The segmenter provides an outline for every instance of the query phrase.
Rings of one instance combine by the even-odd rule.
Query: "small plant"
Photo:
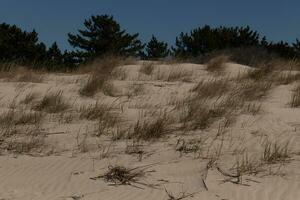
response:
[[[300,84],[297,84],[299,85],[295,87],[292,93],[290,104],[291,107],[294,108],[299,107],[300,105]]]
[[[50,113],[56,113],[64,111],[69,108],[69,106],[65,101],[63,98],[63,92],[61,91],[59,91],[55,93],[50,93],[45,95],[33,108],[34,110],[39,111],[44,111]]]
[[[194,194],[189,194],[185,192],[182,192],[177,196],[174,195],[166,189],[165,188],[166,195],[167,193],[168,199],[166,200],[181,200],[189,197],[193,197]]]

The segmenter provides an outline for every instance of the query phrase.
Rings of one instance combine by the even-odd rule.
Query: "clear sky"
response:
[[[148,41],[152,34],[156,35],[160,39],[166,41],[170,44],[174,44],[175,38],[180,32],[187,32],[196,27],[205,25],[220,26],[220,25],[231,26],[249,25],[254,29],[259,31],[262,35],[266,35],[268,39],[273,41],[284,40],[292,43],[296,38],[300,38],[300,0],[0,0],[0,23],[5,22],[11,24],[15,24],[26,30],[36,29],[39,34],[40,41],[44,42],[48,45],[55,41],[57,41],[61,49],[69,49],[70,47],[67,41],[67,32],[75,33],[78,28],[82,28],[84,19],[88,18],[93,14],[112,14],[125,30],[131,33],[140,32],[140,38],[143,42]]]

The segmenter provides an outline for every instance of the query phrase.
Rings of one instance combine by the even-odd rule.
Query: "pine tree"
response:
[[[141,57],[144,59],[159,59],[164,58],[168,56],[170,52],[168,48],[168,44],[162,41],[158,41],[156,37],[153,35],[152,34],[151,40],[147,43],[146,48],[146,50],[145,54],[144,52],[141,53]]]
[[[137,33],[132,35],[121,29],[120,25],[114,20],[113,16],[103,15],[95,15],[97,16],[92,16],[84,22],[85,29],[79,30],[79,33],[75,35],[69,33],[68,36],[69,37],[68,41],[73,47],[81,49],[81,51],[77,51],[77,58],[85,60],[89,58],[93,58],[97,56],[101,56],[107,54],[115,54],[123,56],[136,56],[140,50],[144,47],[138,37]]]
[[[56,42],[54,42],[49,48],[47,52],[47,56],[48,60],[54,64],[61,64],[63,60],[63,56]]]
[[[300,57],[300,40],[298,39],[296,39],[296,42],[292,44],[296,55],[299,59]]]
[[[197,28],[193,30],[189,33],[181,33],[176,39],[175,47],[172,48],[173,52],[176,57],[193,57],[205,54],[213,51],[220,50],[228,48],[232,48],[252,46],[259,46],[260,42],[260,38],[258,32],[251,30],[249,26],[243,27],[224,27],[212,28],[206,24],[204,27]]]

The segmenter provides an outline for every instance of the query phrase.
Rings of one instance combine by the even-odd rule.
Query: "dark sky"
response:
[[[15,24],[26,30],[36,29],[39,34],[39,39],[49,45],[56,40],[62,49],[69,49],[70,47],[67,41],[67,32],[76,32],[77,28],[81,28],[84,20],[93,14],[112,14],[124,29],[131,33],[140,32],[140,39],[145,42],[154,34],[160,39],[166,41],[171,44],[174,44],[175,38],[181,31],[185,32],[189,31],[193,28],[207,24],[214,26],[224,25],[231,26],[249,25],[254,29],[258,30],[262,35],[266,35],[268,39],[273,41],[284,40],[292,43],[296,38],[300,38],[300,0],[192,0],[0,0],[0,23],[5,22],[11,24]]]

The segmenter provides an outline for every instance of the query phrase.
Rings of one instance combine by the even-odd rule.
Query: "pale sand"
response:
[[[241,184],[234,184],[230,182],[223,182],[226,178],[214,168],[207,170],[208,159],[199,158],[192,153],[180,156],[176,148],[177,139],[214,138],[219,125],[215,124],[207,130],[199,130],[185,134],[175,131],[166,137],[151,143],[143,142],[145,154],[140,162],[138,155],[129,155],[125,153],[126,144],[131,141],[121,140],[113,143],[108,136],[95,137],[91,136],[87,139],[88,152],[84,153],[78,152],[76,142],[76,136],[82,137],[86,130],[93,131],[96,123],[83,120],[76,120],[68,124],[59,124],[54,120],[46,119],[43,124],[43,131],[50,133],[60,133],[47,136],[46,141],[48,155],[21,155],[5,152],[0,157],[0,199],[11,200],[65,200],[70,199],[97,200],[149,200],[168,199],[165,189],[178,198],[183,191],[187,195],[194,194],[184,199],[249,200],[295,200],[300,198],[300,108],[289,108],[288,104],[293,85],[275,86],[262,102],[263,112],[254,116],[248,114],[240,115],[227,131],[223,146],[222,155],[219,162],[224,170],[228,170],[235,161],[236,157],[232,155],[233,150],[243,149],[259,160],[262,139],[267,138],[272,141],[290,142],[292,160],[282,165],[277,164],[266,166],[267,172],[263,172],[256,175],[245,175]],[[0,106],[1,112],[5,111],[12,100],[18,95],[17,100],[22,98],[29,92],[39,92],[41,96],[49,90],[53,91],[62,90],[65,98],[73,104],[73,113],[74,108],[94,103],[101,99],[107,102],[117,101],[123,108],[122,116],[127,119],[129,123],[137,119],[143,109],[159,108],[163,109],[169,107],[168,102],[175,99],[182,99],[198,80],[209,79],[213,76],[205,70],[205,66],[192,64],[178,64],[176,65],[161,65],[155,68],[153,77],[138,74],[140,65],[130,65],[122,67],[127,74],[126,80],[114,80],[118,95],[126,93],[129,84],[143,84],[145,92],[141,95],[130,99],[124,96],[118,97],[108,97],[99,92],[94,98],[83,98],[79,96],[78,91],[86,75],[77,75],[53,74],[45,76],[43,83],[28,83],[21,86],[14,82],[0,82]],[[108,166],[117,164],[131,168],[150,165],[147,174],[139,181],[147,185],[140,184],[112,186],[102,180],[91,180],[90,178],[106,173]],[[188,82],[178,81],[166,82],[169,73],[174,69],[183,71],[188,77]],[[250,67],[234,64],[227,64],[226,69],[227,75],[235,77]],[[162,80],[156,80],[159,73]],[[277,172],[271,176],[268,171]],[[207,189],[203,186],[205,181]]]

